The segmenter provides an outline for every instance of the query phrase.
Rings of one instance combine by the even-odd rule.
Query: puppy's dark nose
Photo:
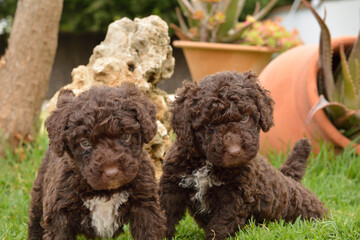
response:
[[[117,176],[119,173],[119,169],[115,167],[108,167],[110,168],[106,168],[104,171],[105,176],[110,177],[108,178],[113,178]]]
[[[227,152],[231,155],[238,155],[241,151],[241,147],[238,145],[232,145],[227,148]]]
[[[241,153],[242,150],[241,141],[240,137],[236,134],[231,132],[227,132],[224,137],[224,144],[226,148],[227,153],[233,156],[235,156]]]

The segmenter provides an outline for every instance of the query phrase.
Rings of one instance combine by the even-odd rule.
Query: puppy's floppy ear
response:
[[[257,75],[253,72],[249,71],[242,74],[236,74],[240,80],[242,78],[246,87],[247,91],[249,95],[255,102],[258,110],[260,114],[259,124],[262,130],[266,132],[274,125],[273,120],[273,108],[274,102],[271,96],[269,91],[263,88],[260,84]]]
[[[265,132],[269,131],[272,126],[274,125],[273,118],[273,108],[274,102],[271,96],[269,91],[263,88],[258,84],[258,88],[260,93],[257,100],[257,107],[260,113],[260,117],[259,124],[263,131],[264,132]]]
[[[156,108],[154,104],[144,97],[143,101],[133,102],[134,103],[133,108],[136,112],[137,114],[137,119],[139,122],[141,126],[141,130],[144,142],[145,143],[149,143],[156,134],[157,130],[156,115]]]
[[[57,109],[52,112],[45,122],[46,127],[48,132],[50,142],[50,146],[59,158],[64,154],[66,143],[66,135],[65,131],[67,122],[68,121],[68,117],[70,113],[69,106],[72,103],[75,96],[71,90],[67,89],[62,89],[59,94],[57,102]]]
[[[155,104],[140,92],[133,83],[124,82],[120,87],[120,91],[125,90],[125,92],[120,95],[129,96],[129,100],[126,104],[126,111],[132,111],[136,113],[136,118],[140,124],[141,130],[142,135],[144,143],[149,143],[155,135],[157,131],[156,114],[156,108]]]
[[[176,95],[174,102],[172,102],[171,107],[171,111],[172,115],[171,118],[171,122],[174,132],[176,133],[177,139],[180,143],[186,146],[192,147],[194,143],[194,134],[192,128],[192,114],[195,114],[193,107],[195,99],[197,94],[196,94],[199,88],[196,83],[188,81],[183,81],[183,87],[177,90]]]

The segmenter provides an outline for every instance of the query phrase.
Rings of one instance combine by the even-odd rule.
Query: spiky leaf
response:
[[[226,19],[224,23],[220,26],[217,32],[217,36],[221,38],[222,36],[226,36],[228,34],[229,30],[233,28],[233,27],[237,22],[242,11],[245,1],[246,0],[226,0],[229,2],[225,13],[226,17]]]
[[[356,42],[355,42],[349,57],[348,60],[349,65],[349,69],[351,73],[351,75],[356,74],[357,70],[358,72],[358,67],[357,67],[355,62],[357,61],[358,62],[360,58],[360,32],[359,30],[358,36]],[[357,80],[357,77],[356,78]]]
[[[279,0],[271,0],[264,8],[257,12],[255,16],[253,16],[251,17],[255,20],[252,22],[247,22],[247,21],[241,24],[240,28],[238,23],[237,25],[238,25],[230,34],[230,32],[222,37],[219,37],[219,41],[220,40],[223,42],[233,42],[237,39],[241,39],[241,37],[245,31],[246,30],[255,22],[263,18],[273,7],[277,2]]]
[[[303,0],[301,1],[308,7],[315,17],[318,22],[320,26],[321,30],[319,49],[319,67],[322,74],[323,72],[326,95],[329,101],[338,101],[338,99],[335,87],[333,74],[332,69],[332,58],[331,39],[329,31],[324,21],[317,13],[307,1]]]
[[[353,47],[349,57],[348,60],[349,70],[356,88],[357,88],[357,94],[360,95],[360,62],[359,64],[360,58],[360,31],[357,38],[357,39]],[[360,107],[360,102],[358,102],[358,107]],[[358,101],[360,101],[360,98],[358,98]]]
[[[349,109],[344,105],[338,102],[331,102],[327,101],[323,95],[321,95],[318,102],[313,106],[309,113],[307,117],[306,123],[307,125],[315,114],[317,112],[320,110],[325,108],[325,109],[330,116],[330,117],[333,121],[334,125],[338,128],[347,128],[352,125],[354,121],[360,124],[360,110],[351,110]]]
[[[337,81],[343,81],[344,90],[343,94],[344,94],[342,97],[344,105],[351,109],[357,109],[358,107],[358,101],[357,90],[350,72],[348,62],[347,62],[345,54],[343,45],[341,45],[340,48],[340,53],[341,65],[342,73],[341,78],[337,79]]]
[[[345,136],[352,140],[354,140],[358,143],[360,143],[360,124],[357,120],[357,122],[353,124],[350,128],[346,129],[344,133]]]

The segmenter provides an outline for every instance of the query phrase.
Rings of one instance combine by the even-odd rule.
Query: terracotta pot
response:
[[[178,40],[173,42],[173,46],[182,48],[193,80],[197,82],[207,75],[227,70],[231,71],[235,70],[238,72],[243,72],[250,69],[259,74],[264,67],[268,64],[271,59],[272,54],[277,51],[266,47],[250,46],[235,44],[200,42]]]
[[[318,59],[318,45],[306,45],[297,47],[282,54],[272,61],[262,72],[259,77],[263,86],[270,91],[275,102],[274,111],[274,118],[275,126],[266,133],[261,133],[260,145],[262,154],[266,154],[270,149],[286,151],[289,146],[292,147],[297,140],[305,136],[311,139],[316,151],[319,138],[333,143],[343,148],[349,145],[351,141],[340,133],[329,120],[323,110],[318,111],[306,126],[306,119],[308,114],[313,105],[318,101],[319,97],[317,85]],[[341,42],[345,47],[352,45],[355,41],[356,37],[351,36],[338,38],[332,40],[332,47],[333,51],[337,51]],[[355,145],[357,151],[360,151],[360,145]]]

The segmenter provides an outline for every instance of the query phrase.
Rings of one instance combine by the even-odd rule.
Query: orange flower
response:
[[[214,16],[214,20],[218,23],[224,23],[226,18],[225,14],[222,12],[217,12]]]
[[[191,35],[195,37],[199,36],[198,35],[198,29],[195,27],[189,29]]]
[[[293,29],[292,34],[292,35],[297,36],[299,33],[297,29]]]
[[[201,10],[199,10],[195,12],[194,13],[192,17],[193,19],[198,20],[202,20],[204,17],[204,12]]]
[[[281,17],[275,17],[274,19],[274,23],[275,22],[279,23],[282,22],[283,18]]]
[[[251,23],[256,22],[256,20],[253,16],[249,15],[247,15],[245,23]]]
[[[212,26],[220,25],[221,24],[225,22],[226,17],[224,13],[222,12],[217,12],[216,14],[212,16],[209,20],[209,24]]]

